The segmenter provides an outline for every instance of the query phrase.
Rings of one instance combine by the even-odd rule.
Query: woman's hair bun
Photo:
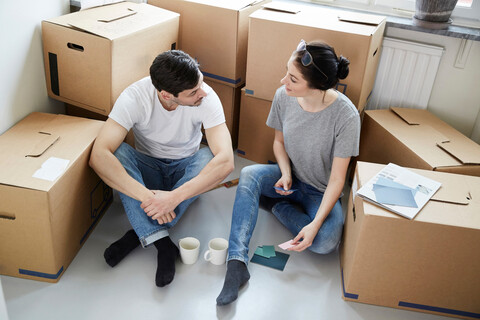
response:
[[[338,60],[337,75],[338,79],[344,79],[348,76],[349,72],[349,67],[350,61],[346,58],[342,56],[340,56]]]

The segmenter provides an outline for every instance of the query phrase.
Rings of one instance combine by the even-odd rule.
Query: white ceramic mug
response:
[[[179,242],[180,253],[181,259],[184,264],[194,264],[197,260],[199,255],[200,241],[197,239],[193,237],[185,237],[187,238],[180,239]]]
[[[209,261],[213,264],[218,265],[224,264],[226,261],[228,245],[228,241],[226,239],[220,238],[215,238],[211,240],[210,240],[208,245],[209,249],[205,252],[204,257],[205,261]]]

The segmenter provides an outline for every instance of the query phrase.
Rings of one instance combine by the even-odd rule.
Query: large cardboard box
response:
[[[276,159],[273,152],[273,143],[275,134],[275,130],[267,126],[266,123],[271,107],[271,101],[256,98],[246,95],[244,90],[242,90],[241,101],[239,127],[239,135],[237,153],[240,156],[259,163],[276,163]]]
[[[366,110],[363,118],[360,145],[359,161],[387,164],[391,162],[401,166],[471,175],[480,176],[480,145],[479,145],[426,110],[403,108],[392,108],[381,110]]]
[[[101,181],[88,164],[91,149],[94,141],[103,124],[102,121],[59,115],[40,113],[32,113],[0,136],[0,148],[2,152],[0,165],[0,274],[49,282],[57,282],[82,246],[113,199],[112,190]],[[56,159],[68,160],[66,168],[57,163],[49,162]],[[37,177],[38,170],[43,167],[42,175]]]
[[[216,92],[219,97],[222,104],[228,129],[229,129],[232,141],[232,145],[234,149],[237,147],[238,141],[238,133],[239,119],[240,105],[241,87],[234,88],[224,84],[210,80],[204,79],[205,82]]]
[[[350,60],[350,71],[349,76],[337,85],[337,90],[347,95],[360,111],[365,107],[368,98],[373,88],[380,55],[380,51],[386,20],[384,16],[369,15],[310,6],[288,4],[288,11],[273,10],[266,8],[255,12],[250,16],[249,37],[246,84],[246,94],[266,100],[272,100],[276,90],[280,85],[280,80],[284,77],[287,62],[302,38],[306,41],[321,40],[332,46],[338,55],[342,55]],[[278,8],[283,3],[275,3]],[[297,10],[292,11],[292,7]]]
[[[464,318],[480,318],[480,312],[480,178],[470,176],[414,169],[412,171],[442,183],[441,188],[412,221],[368,202],[357,196],[352,198],[356,191],[384,167],[384,165],[362,162],[358,162],[349,202],[342,243],[340,250],[343,296],[345,300]]]
[[[70,115],[73,116],[86,118],[91,119],[105,121],[108,119],[108,116],[100,114],[66,103],[66,107],[65,111],[66,115]],[[124,140],[124,142],[128,143],[130,145],[134,148],[135,148],[135,139],[134,134],[132,128],[127,134],[127,135]]]
[[[245,83],[248,35],[248,16],[270,0],[237,0],[229,1],[207,0],[148,0],[148,3],[169,10],[180,13],[180,24],[179,47],[197,60],[204,75],[212,79],[234,87],[240,86]]]
[[[108,115],[114,103],[120,94],[127,86],[149,74],[149,69],[155,57],[160,53],[175,47],[178,38],[179,14],[145,4],[123,2],[115,4],[93,8],[42,21],[42,33],[47,90],[50,97],[104,115]]]

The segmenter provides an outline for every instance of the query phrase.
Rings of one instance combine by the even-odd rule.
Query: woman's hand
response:
[[[284,190],[280,190],[276,189],[276,192],[281,195],[289,195],[294,191],[289,191],[291,187],[292,183],[292,179],[291,176],[287,176],[283,175],[282,176],[275,184],[274,187],[277,187],[282,189]]]
[[[288,250],[292,251],[296,251],[300,252],[304,250],[312,245],[313,241],[318,233],[320,226],[316,226],[313,222],[304,227],[293,240],[293,242],[294,246],[289,248]]]

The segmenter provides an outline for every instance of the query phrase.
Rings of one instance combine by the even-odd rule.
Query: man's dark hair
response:
[[[181,91],[194,88],[198,83],[200,77],[199,64],[190,56],[184,52],[179,50],[169,50],[158,55],[154,60],[150,68],[150,74],[153,85],[159,91],[163,90],[174,95],[176,98]]]

